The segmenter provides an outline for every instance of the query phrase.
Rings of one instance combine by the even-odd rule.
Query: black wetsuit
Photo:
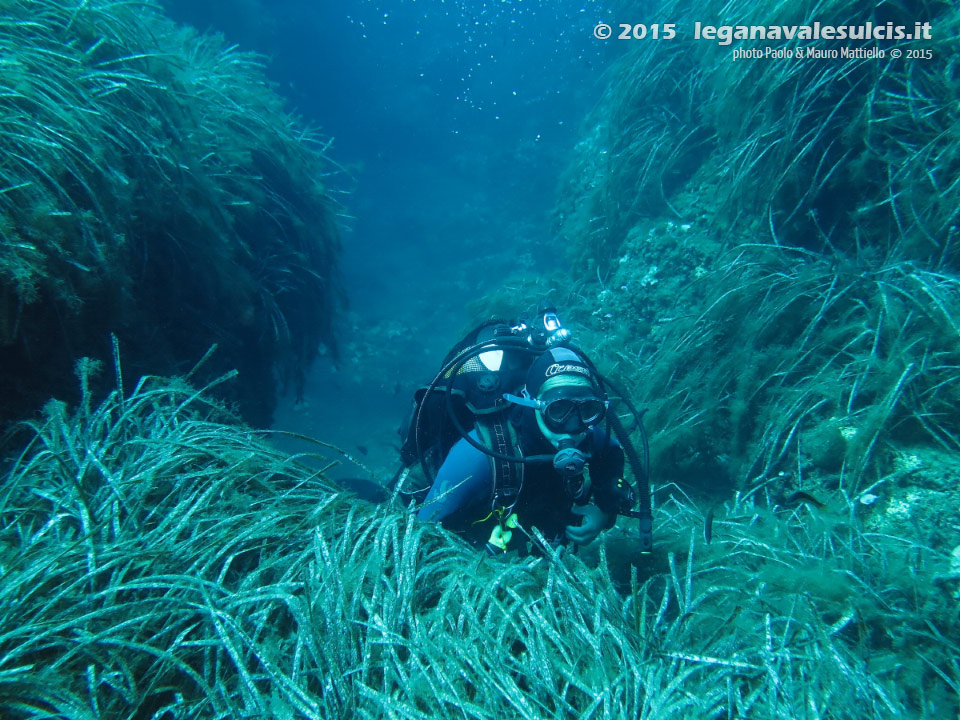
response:
[[[504,519],[494,512],[494,485],[492,465],[489,457],[462,438],[454,446],[444,461],[418,515],[421,519],[438,521],[478,545],[486,543],[493,527]],[[581,518],[571,513],[574,501],[565,489],[565,480],[550,463],[529,463],[524,466],[523,483],[512,512],[516,513],[520,526],[528,531],[534,526],[551,542],[565,542],[565,527],[579,524]],[[591,502],[610,515],[615,515],[619,499],[615,484],[623,476],[624,454],[618,442],[607,433],[605,426],[595,426],[580,445],[580,449],[589,454],[588,473],[591,485],[590,494],[580,502]],[[539,433],[532,411],[525,411],[515,422],[524,456],[553,454],[557,450]],[[469,433],[474,440],[479,439],[475,430]],[[514,533],[515,544],[522,533]]]

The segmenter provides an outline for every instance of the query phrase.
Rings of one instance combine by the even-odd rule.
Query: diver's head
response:
[[[526,389],[533,402],[537,424],[542,435],[555,447],[577,445],[585,438],[591,427],[602,421],[605,415],[608,403],[596,383],[591,369],[580,355],[567,348],[552,348],[543,353],[531,367],[527,374]]]

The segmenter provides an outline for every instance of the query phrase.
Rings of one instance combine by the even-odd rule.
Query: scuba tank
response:
[[[405,468],[419,462],[427,479],[431,483],[447,454],[461,436],[460,427],[468,432],[475,426],[477,418],[501,412],[508,405],[502,398],[503,393],[518,392],[523,386],[526,374],[536,355],[514,346],[516,325],[493,319],[473,329],[445,356],[441,370],[430,384],[415,391],[412,410],[400,430],[402,443],[400,453]]]

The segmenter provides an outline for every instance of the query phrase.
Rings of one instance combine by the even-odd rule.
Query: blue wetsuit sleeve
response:
[[[461,438],[453,447],[441,466],[424,503],[418,513],[418,518],[425,521],[442,521],[455,512],[490,497],[493,483],[490,462],[485,454]],[[478,439],[476,432],[472,430],[469,434],[474,441]]]

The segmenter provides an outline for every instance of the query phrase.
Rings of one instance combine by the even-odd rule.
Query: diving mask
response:
[[[550,390],[541,398],[532,398],[524,391],[523,397],[504,393],[504,399],[515,404],[536,409],[540,414],[546,427],[551,431],[558,434],[574,435],[584,432],[587,428],[597,424],[603,420],[609,403],[596,397],[588,388],[555,388]],[[574,390],[576,394],[571,394],[569,390]]]

